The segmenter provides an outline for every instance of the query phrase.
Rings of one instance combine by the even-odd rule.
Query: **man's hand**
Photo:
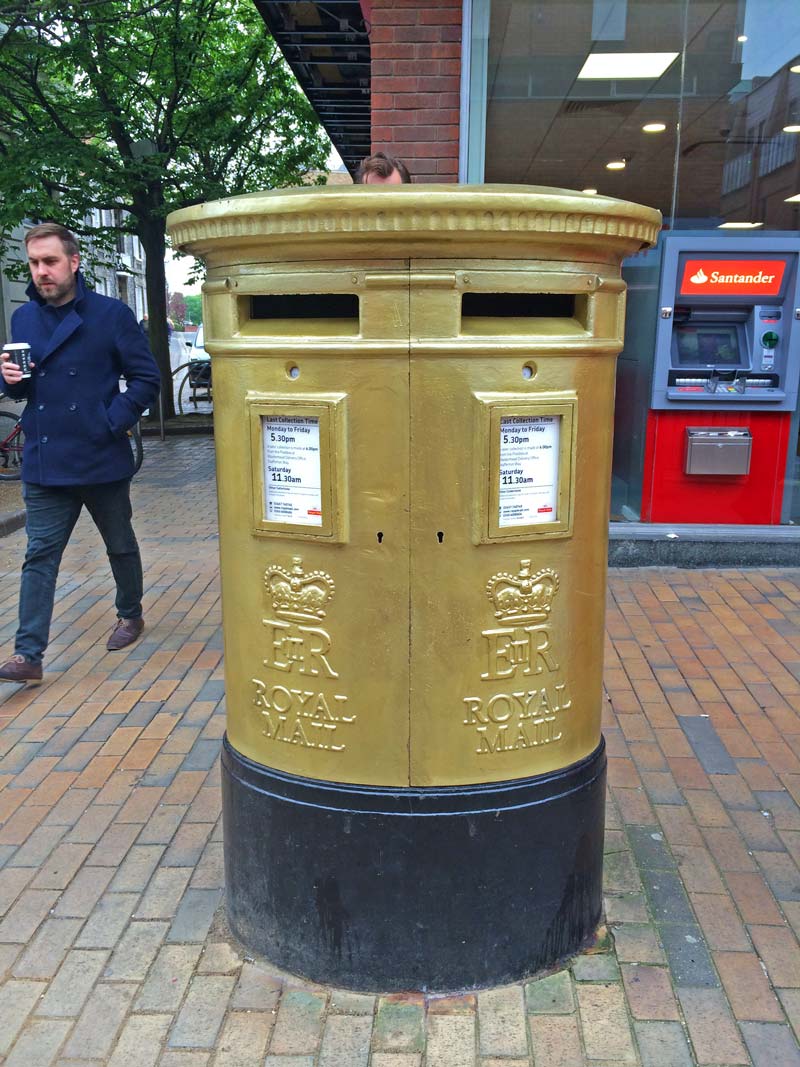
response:
[[[0,372],[5,383],[11,385],[16,385],[22,381],[22,372],[20,368],[5,351],[0,356],[2,359],[2,364],[0,364]],[[30,365],[33,369],[35,365],[32,361]]]

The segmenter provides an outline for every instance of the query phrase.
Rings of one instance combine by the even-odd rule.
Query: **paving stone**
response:
[[[115,1049],[108,1062],[108,1067],[156,1067],[162,1049],[162,1045],[172,1019],[170,1015],[135,1015],[128,1018],[122,1031]]]
[[[8,868],[0,872],[0,915],[5,915],[35,875],[35,871],[19,868]]]
[[[374,1020],[369,1016],[328,1015],[323,1032],[322,1041],[318,1062],[319,1067],[367,1067],[369,1058],[370,1042]]]
[[[229,974],[238,973],[243,963],[243,958],[233,946],[225,942],[212,942],[207,944],[203,950],[197,969],[199,974]]]
[[[136,986],[132,984],[101,984],[97,985],[87,1000],[64,1049],[65,1058],[93,1058],[104,1059],[109,1055],[136,992]]]
[[[91,914],[114,874],[112,869],[86,866],[79,871],[59,900],[53,912],[56,916],[86,918]]]
[[[622,966],[622,976],[631,1014],[637,1020],[679,1020],[679,1014],[670,979],[670,974],[667,968],[644,965],[631,964]]]
[[[625,1005],[621,983],[607,984],[583,983],[576,987],[586,1055],[593,1059],[613,1059],[623,1063],[635,1064],[637,1059]]]
[[[697,924],[666,924],[659,927],[660,937],[674,981],[678,985],[687,987],[710,988],[720,984],[700,928]]]
[[[121,894],[108,893],[100,899],[83,928],[76,942],[77,948],[113,948],[130,919],[138,900],[138,895],[129,893]]]
[[[262,1012],[272,1011],[277,1005],[283,985],[282,980],[259,966],[246,962],[241,969],[231,1004],[233,1010],[248,1010]]]
[[[162,845],[138,845],[134,844],[128,852],[122,864],[115,875],[109,887],[111,892],[131,892],[144,890],[157,867],[164,850]]]
[[[648,1022],[636,1021],[634,1027],[641,1057],[642,1067],[694,1067],[693,1060],[682,1028],[679,1022]]]
[[[459,1015],[432,1015],[427,1018],[427,1036],[425,1061],[426,1067],[476,1067],[476,1058],[477,1027],[475,1017]]]
[[[726,998],[721,989],[678,989],[678,995],[698,1065],[725,1064],[737,1065],[750,1063],[746,1052]]]
[[[212,889],[197,889],[189,888],[184,893],[167,936],[168,942],[201,942],[205,940],[216,910],[221,900],[221,890]]]
[[[214,1067],[262,1067],[268,1040],[274,1021],[274,1016],[270,1013],[246,1012],[236,1012],[229,1014],[217,1043],[217,1049]]]
[[[709,774],[732,775],[737,774],[737,767],[718,735],[710,719],[706,718],[678,716],[678,721],[703,768]]]
[[[264,1067],[315,1067],[314,1061],[316,1057],[308,1055],[267,1055],[264,1063]]]
[[[576,1010],[572,990],[572,985],[569,971],[563,970],[554,974],[525,984],[525,997],[527,1012],[552,1015],[570,1013]]]
[[[40,866],[39,870],[31,884],[32,888],[43,889],[55,889],[62,890],[67,887],[77,873],[89,853],[91,846],[76,844],[62,844],[55,848],[44,863]]]
[[[196,976],[191,979],[185,1001],[181,1008],[169,1037],[169,1047],[188,1047],[213,1048],[235,983],[235,978],[227,976]]]
[[[50,825],[48,826],[38,826],[8,862],[7,867],[39,867],[43,865],[65,833],[64,827]],[[41,888],[51,888],[49,885]]]
[[[582,1052],[577,1018],[573,1016],[538,1015],[530,1017],[529,1023],[534,1062],[545,1067],[582,1067],[585,1063]],[[497,1060],[498,1067],[509,1064],[509,1060]],[[527,1066],[529,1059],[517,1061]],[[484,1058],[482,1067],[488,1063]]]
[[[793,988],[800,988],[800,948],[792,932],[784,927],[751,925],[747,928],[757,953],[765,966],[770,981],[774,987]]]
[[[176,1011],[180,1005],[201,951],[201,945],[167,945],[162,947],[134,1005],[134,1011]]]
[[[725,952],[714,953],[714,959],[723,985],[737,1020],[772,1022],[783,1022],[783,1016],[779,1003],[769,984],[756,955],[752,954]]]
[[[46,983],[41,982],[9,980],[2,987],[2,1011],[0,1011],[0,1056],[7,1054],[30,1013],[46,989]]]
[[[166,934],[168,929],[168,924],[164,922],[134,922],[130,924],[119,942],[108,963],[104,976],[108,979],[134,981],[140,982],[144,980]]]
[[[740,1025],[743,1035],[752,1059],[753,1067],[789,1067],[800,1067],[800,1048],[789,1026],[766,1023],[745,1022]]]
[[[371,1067],[422,1067],[422,1054],[418,1053],[397,1053],[375,1052],[372,1056],[370,1061]],[[504,1067],[511,1067],[507,1060]]]
[[[22,1033],[5,1061],[5,1067],[30,1067],[34,1064],[38,1067],[51,1067],[71,1026],[70,1021],[62,1020],[39,1019],[31,1022]]]
[[[27,889],[21,894],[0,923],[0,942],[8,942],[24,944],[31,940],[35,932],[49,912],[58,898],[58,892],[51,890],[39,890]]]
[[[661,831],[650,827],[633,826],[628,828],[628,835],[637,865],[640,869],[672,869],[676,868],[676,862],[667,844]]]
[[[655,926],[635,923],[630,923],[619,926],[615,926],[613,931],[617,958],[620,962],[643,963],[661,963],[666,962],[666,957],[659,943],[657,930]]]
[[[523,989],[517,985],[499,989],[482,991],[478,995],[479,1047],[482,1055],[507,1056],[518,1056],[527,1054],[527,1030]]]
[[[619,967],[615,956],[609,952],[577,957],[572,966],[572,972],[575,979],[582,982],[591,981],[617,981],[620,977]]]
[[[172,919],[176,914],[180,901],[192,875],[192,868],[163,868],[155,872],[136,910],[136,918],[145,919]]]
[[[308,993],[302,990],[291,989],[286,991],[282,997],[269,1049],[270,1055],[312,1055],[316,1053],[321,1038],[326,1000],[324,995]]]
[[[329,1008],[332,1013],[373,1015],[375,1010],[376,998],[374,995],[354,993],[342,990],[332,990]]]
[[[684,888],[678,873],[673,871],[659,870],[642,870],[642,876],[646,894],[654,917],[657,923],[672,922],[682,923],[691,922],[694,917]]]
[[[15,965],[12,973],[18,978],[52,978],[59,968],[82,925],[82,919],[63,919],[50,917],[44,922]]]
[[[37,1009],[37,1014],[66,1017],[77,1016],[82,1010],[86,1000],[103,971],[110,954],[107,950],[84,950],[74,949],[69,952],[57,974],[50,984]]]

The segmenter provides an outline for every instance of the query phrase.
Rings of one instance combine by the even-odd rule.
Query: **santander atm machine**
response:
[[[651,399],[646,428],[641,519],[650,522],[737,524],[779,524],[793,415],[797,405],[800,370],[800,240],[792,237],[739,237],[695,233],[690,236],[664,235]]]

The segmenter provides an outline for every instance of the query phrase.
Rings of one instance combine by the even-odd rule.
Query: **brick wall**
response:
[[[456,182],[458,174],[460,78],[462,0],[370,0],[371,33],[372,151],[382,150],[404,160],[416,182]]]

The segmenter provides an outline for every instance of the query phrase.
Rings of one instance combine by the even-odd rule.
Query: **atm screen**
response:
[[[738,367],[743,365],[740,352],[739,333],[735,325],[704,325],[683,324],[676,326],[673,334],[676,344],[678,366],[695,366]]]

